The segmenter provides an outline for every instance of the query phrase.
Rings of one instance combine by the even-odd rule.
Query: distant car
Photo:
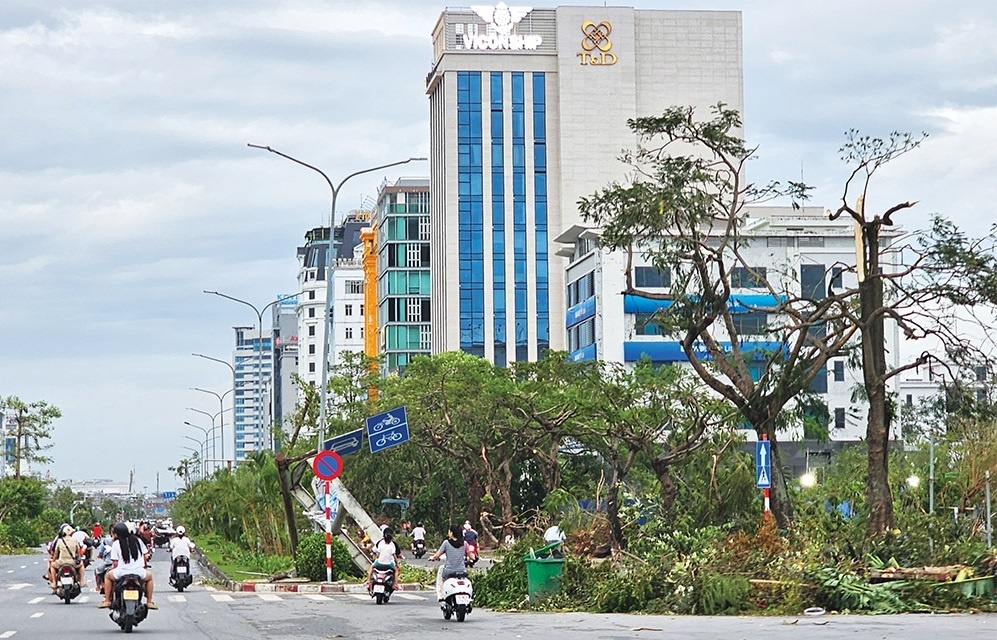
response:
[[[171,527],[157,526],[154,529],[154,545],[158,547],[164,547],[168,545],[172,536],[176,534],[175,530]]]

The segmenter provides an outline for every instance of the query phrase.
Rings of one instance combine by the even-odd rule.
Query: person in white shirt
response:
[[[176,535],[170,539],[169,546],[173,560],[179,557],[185,557],[189,559],[191,554],[192,549],[196,547],[195,543],[187,536],[184,526],[179,526],[176,530]]]
[[[422,522],[417,522],[416,527],[412,529],[411,535],[413,543],[413,551],[415,548],[416,542],[421,540],[425,544],[426,531],[424,527]]]
[[[393,540],[393,530],[389,527],[384,530],[384,538],[375,545],[375,558],[367,577],[368,588],[372,583],[372,577],[374,568],[378,568],[382,569],[389,568],[393,569],[394,577],[394,584],[398,586],[398,580],[399,562],[402,557],[400,549],[397,544]]]
[[[169,546],[171,553],[172,560],[171,565],[171,575],[175,572],[176,562],[178,558],[183,557],[188,560],[188,567],[192,549],[196,547],[192,540],[186,536],[186,531],[184,526],[178,526],[176,529],[176,534],[170,539]]]
[[[146,592],[146,606],[150,609],[159,609],[153,600],[153,574],[145,569],[145,555],[147,551],[145,544],[137,535],[133,534],[126,523],[118,522],[112,528],[113,542],[110,555],[113,568],[107,571],[105,579],[104,598],[97,608],[109,608],[111,604],[111,596],[114,592],[114,581],[120,579],[126,575],[134,574],[140,576],[144,581]]]

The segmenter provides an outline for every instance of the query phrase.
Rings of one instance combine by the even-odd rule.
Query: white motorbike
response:
[[[455,615],[458,622],[463,622],[466,616],[472,609],[473,593],[472,584],[466,572],[449,577],[442,581],[442,586],[437,590],[444,619],[449,620]],[[438,584],[441,579],[443,567],[440,567],[438,575]]]

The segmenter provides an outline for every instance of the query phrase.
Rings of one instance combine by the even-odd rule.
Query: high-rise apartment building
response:
[[[272,376],[272,337],[266,334],[258,327],[234,327],[235,335],[235,350],[233,355],[234,369],[234,398],[233,402],[234,458],[237,465],[252,452],[269,448],[270,438],[265,416],[266,395],[265,390]]]
[[[501,364],[535,359],[548,349],[564,349],[564,269],[554,257],[553,238],[580,221],[576,202],[624,175],[627,168],[617,159],[622,150],[636,145],[626,120],[659,113],[674,105],[693,106],[704,112],[719,101],[743,112],[741,17],[740,12],[635,10],[627,7],[566,7],[535,9],[498,5],[443,11],[433,31],[434,56],[426,87],[430,105],[432,352],[460,349]]]
[[[370,212],[356,211],[348,214],[342,224],[335,227],[332,236],[332,254],[330,259],[330,236],[328,227],[314,228],[305,234],[306,243],[297,249],[299,266],[298,277],[299,292],[297,310],[298,334],[298,374],[310,387],[320,387],[322,377],[322,359],[325,328],[324,318],[326,305],[327,271],[331,272],[333,280],[333,299],[331,307],[333,330],[330,343],[329,360],[333,366],[340,361],[343,351],[364,352],[364,298],[363,247],[360,237],[360,230],[370,226]]]
[[[298,372],[298,337],[297,316],[298,296],[284,296],[277,298],[281,301],[271,308],[271,334],[273,374],[267,385],[266,394],[268,401],[265,407],[265,423],[271,427],[271,448],[278,452],[281,447],[281,436],[286,418],[294,413],[298,396],[298,387],[292,375]]]
[[[373,223],[376,229],[377,275],[377,325],[378,329],[377,352],[382,357],[382,373],[395,372],[405,368],[414,356],[430,354],[431,324],[429,178],[401,178],[390,184],[384,183],[380,189]]]

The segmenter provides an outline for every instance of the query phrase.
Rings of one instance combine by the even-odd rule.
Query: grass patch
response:
[[[211,534],[198,537],[197,544],[209,561],[231,579],[237,581],[243,581],[255,578],[260,578],[291,570],[294,566],[294,559],[289,557],[275,556],[250,551],[237,544],[226,541],[219,536]]]

